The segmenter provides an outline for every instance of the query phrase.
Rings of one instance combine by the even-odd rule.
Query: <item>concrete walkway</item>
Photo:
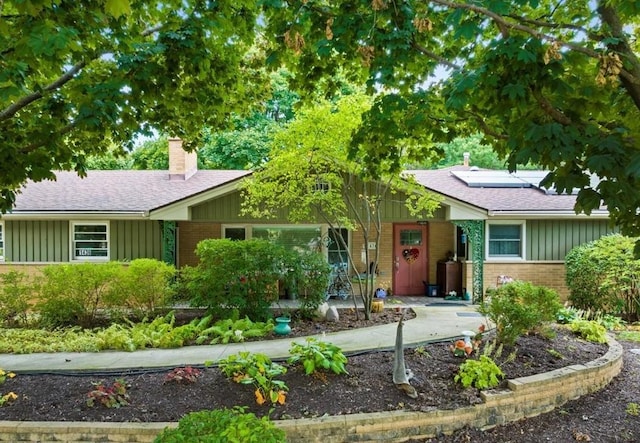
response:
[[[150,349],[131,352],[107,351],[96,353],[39,353],[19,355],[15,354],[0,355],[0,368],[18,373],[96,371],[101,372],[171,368],[189,365],[195,366],[203,365],[205,361],[215,361],[241,351],[265,354],[275,360],[287,359],[291,341],[304,342],[304,337],[282,339],[220,345],[192,346],[175,349]],[[385,301],[385,308],[410,307],[416,312],[416,318],[406,321],[403,332],[405,346],[415,346],[432,342],[451,340],[462,337],[461,331],[466,330],[476,331],[482,322],[487,326],[487,320],[477,312],[477,307],[464,302],[452,302],[424,297],[399,297]],[[383,325],[331,333],[316,336],[341,348],[346,355],[365,351],[394,349],[397,323]],[[330,300],[330,304],[339,307],[353,307],[353,301]]]

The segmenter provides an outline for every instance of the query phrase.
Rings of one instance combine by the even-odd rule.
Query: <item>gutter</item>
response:
[[[111,220],[118,219],[135,219],[133,220],[149,219],[149,211],[93,211],[89,212],[83,211],[15,211],[0,215],[0,219],[9,220],[36,220],[41,219],[52,220],[65,220],[69,219],[86,220],[107,219]]]
[[[529,219],[570,218],[574,219],[577,217],[587,219],[608,219],[610,215],[608,211],[604,210],[600,210],[592,211],[590,215],[587,215],[583,213],[577,213],[572,210],[565,210],[555,211],[551,210],[531,211],[494,210],[488,210],[488,216],[495,218],[524,218]]]

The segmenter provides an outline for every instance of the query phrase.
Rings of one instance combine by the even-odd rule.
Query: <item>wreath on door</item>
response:
[[[403,258],[410,264],[417,260],[420,254],[420,252],[418,248],[411,248],[409,249],[404,249],[402,252]]]

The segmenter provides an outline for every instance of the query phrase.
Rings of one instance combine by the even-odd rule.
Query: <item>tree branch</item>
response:
[[[43,97],[44,93],[57,89],[69,81],[81,70],[86,66],[87,62],[84,60],[79,62],[56,80],[41,90],[28,95],[15,102],[0,112],[0,121],[6,120],[14,116],[17,112],[31,103]]]
[[[421,53],[434,60],[441,64],[453,69],[460,69],[460,66],[456,65],[457,64],[451,62],[445,58],[440,56],[429,50],[423,46],[413,41],[412,46]]]
[[[82,60],[74,65],[74,66],[57,79],[39,91],[34,92],[13,103],[9,106],[0,112],[0,121],[6,120],[14,116],[19,111],[33,102],[43,97],[45,92],[49,92],[59,88],[68,82],[88,64],[87,60]],[[142,36],[147,36],[159,31],[163,28],[164,24],[160,24],[153,27],[148,28],[141,33]],[[98,58],[109,52],[108,51],[103,51],[92,59],[93,60]],[[0,0],[0,11],[2,6],[2,0]]]
[[[557,122],[563,125],[568,126],[573,124],[572,120],[563,113],[554,107],[542,94],[539,90],[532,90],[532,94],[539,104],[543,110]]]
[[[621,21],[614,9],[602,2],[597,9],[603,22],[607,24],[611,30],[612,36],[620,41],[619,43],[610,45],[614,50],[619,53],[627,64],[631,66],[631,70],[622,69],[619,75],[623,86],[630,96],[639,110],[640,108],[640,62],[634,52],[630,47],[626,38]]]
[[[25,146],[19,149],[19,152],[24,155],[28,154],[43,146],[48,143],[50,139],[42,139],[37,142]],[[65,134],[71,132],[77,125],[76,121],[67,125],[50,136],[54,137],[58,137]]]

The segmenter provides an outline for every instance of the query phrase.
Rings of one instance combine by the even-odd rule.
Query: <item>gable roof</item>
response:
[[[187,180],[171,180],[167,171],[129,170],[87,171],[87,177],[81,178],[74,172],[57,172],[55,181],[28,182],[16,197],[16,203],[11,213],[15,215],[28,212],[102,212],[127,212],[146,213],[180,201],[215,189],[249,175],[251,171],[239,170],[200,170]]]
[[[497,185],[489,182],[485,185],[478,185],[470,186],[465,180],[471,182],[470,178],[477,169],[471,169],[467,167],[459,166],[436,170],[408,170],[403,173],[413,175],[419,184],[432,191],[442,195],[451,200],[471,205],[492,215],[502,214],[510,215],[530,213],[532,215],[540,214],[553,215],[575,215],[574,206],[576,202],[576,195],[558,194],[554,192],[549,192],[537,186]],[[592,215],[608,216],[606,209],[602,208],[598,211],[594,211]],[[523,171],[524,182],[531,179],[532,171]],[[537,177],[542,176],[544,171],[537,171]],[[511,176],[517,178],[517,174]]]
[[[55,181],[28,182],[17,195],[14,209],[6,216],[11,217],[81,215],[139,217],[158,219],[188,219],[189,206],[235,191],[238,182],[252,172],[244,170],[199,170],[187,180],[171,180],[167,171],[129,170],[98,171],[87,171],[87,177],[81,178],[74,172],[57,172]],[[492,183],[482,184],[482,179],[470,187],[474,169],[463,166],[455,166],[450,168],[435,170],[410,170],[403,172],[414,176],[418,184],[445,197],[444,204],[449,207],[449,219],[538,216],[543,217],[575,217],[576,195],[563,195],[547,192],[537,186],[519,187],[497,187]],[[606,217],[609,213],[604,208],[591,214],[596,217]]]

